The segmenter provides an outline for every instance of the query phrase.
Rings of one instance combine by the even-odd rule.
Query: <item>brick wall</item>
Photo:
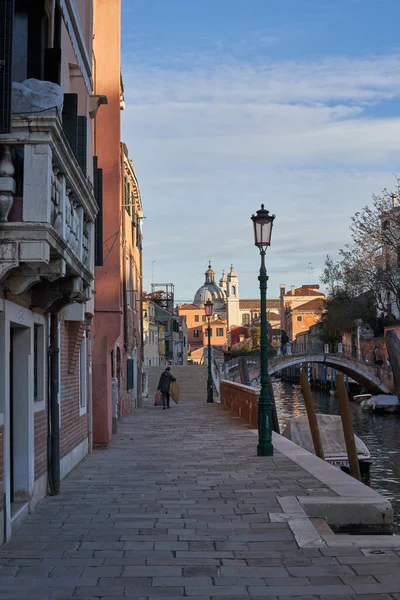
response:
[[[3,426],[0,426],[0,514],[3,510],[3,506],[4,488],[4,478],[3,480],[4,475],[3,454],[4,439],[3,436]]]
[[[34,418],[34,464],[35,476],[34,474],[35,481],[47,472],[47,411],[46,410],[35,413]]]
[[[88,437],[88,423],[87,412],[80,417],[80,391],[79,368],[79,351],[85,328],[85,324],[81,322],[67,321],[61,315],[60,320],[60,400],[61,416],[60,449],[61,458],[65,457],[69,453],[84,440]]]
[[[220,393],[220,401],[222,405],[254,428],[258,427],[258,394],[256,389],[242,384],[223,381],[225,382],[221,382]]]

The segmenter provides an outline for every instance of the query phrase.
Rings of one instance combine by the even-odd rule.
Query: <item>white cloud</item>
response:
[[[211,258],[218,273],[233,261],[240,277],[241,292],[247,296],[256,294],[258,259],[252,243],[250,216],[262,202],[277,215],[272,246],[269,251],[270,286],[277,294],[279,283],[299,285],[308,281],[307,269],[309,261],[313,262],[316,277],[327,253],[334,253],[348,241],[350,216],[370,200],[372,193],[392,184],[391,174],[396,170],[399,156],[400,118],[374,117],[375,106],[400,96],[400,56],[389,56],[362,60],[330,59],[318,63],[290,62],[251,66],[235,63],[211,65],[191,71],[149,67],[125,68],[124,79],[127,110],[123,118],[123,137],[135,162],[147,219],[145,223],[145,267],[149,276],[152,260],[156,260],[155,278],[176,283],[178,297],[191,297],[202,282],[207,260]]]

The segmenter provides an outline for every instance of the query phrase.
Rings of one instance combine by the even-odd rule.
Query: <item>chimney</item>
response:
[[[294,296],[295,294],[295,287],[293,284],[291,287],[291,295]]]

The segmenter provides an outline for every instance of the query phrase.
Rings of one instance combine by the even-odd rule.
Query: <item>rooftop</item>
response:
[[[316,298],[306,303],[305,303],[293,308],[291,312],[311,312],[322,311],[324,307],[324,299],[322,298]]]
[[[239,309],[260,309],[260,299],[239,299]],[[280,299],[267,299],[267,309],[280,309]]]

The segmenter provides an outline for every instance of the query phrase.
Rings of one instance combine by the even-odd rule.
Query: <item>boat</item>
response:
[[[398,397],[395,395],[391,395],[379,394],[361,402],[361,406],[362,410],[367,411],[379,413],[391,413],[398,412],[400,408]]]
[[[323,445],[325,461],[346,472],[349,472],[350,468],[343,431],[341,417],[336,415],[319,414],[318,412],[317,417],[322,445]],[[308,418],[306,415],[299,417],[292,417],[288,421],[282,435],[309,452],[315,454]],[[372,461],[370,453],[364,442],[355,434],[356,447],[361,475],[368,475]]]
[[[372,394],[365,393],[367,394],[359,394],[352,397],[352,399],[355,403],[360,404],[365,400],[369,400],[372,396]]]

